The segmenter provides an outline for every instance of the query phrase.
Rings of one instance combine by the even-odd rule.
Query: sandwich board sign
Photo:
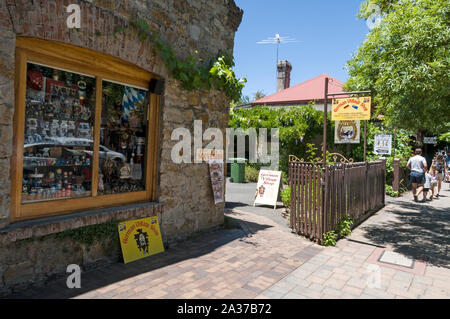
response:
[[[150,217],[141,219],[127,221],[119,223],[118,228],[120,241],[124,262],[127,263],[159,253],[164,251],[158,219],[155,215],[154,217]]]
[[[260,170],[258,180],[256,192],[253,207],[257,204],[268,205],[274,206],[274,209],[276,209],[279,191],[280,187],[281,175],[281,171]]]

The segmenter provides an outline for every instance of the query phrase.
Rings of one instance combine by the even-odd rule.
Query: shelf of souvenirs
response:
[[[89,158],[85,158],[84,160],[75,159],[71,161],[63,158],[61,159],[52,158],[34,157],[28,157],[24,160],[23,169],[40,168],[63,167],[91,167],[91,162]]]
[[[22,203],[25,204],[41,202],[59,200],[79,198],[87,197],[91,197],[91,191],[77,191],[57,190],[54,192],[40,192],[36,191],[35,193],[28,193],[26,192],[22,193]]]

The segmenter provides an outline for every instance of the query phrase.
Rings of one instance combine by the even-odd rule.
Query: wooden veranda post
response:
[[[324,108],[323,135],[323,164],[326,165],[326,160],[327,142],[327,104],[328,98],[328,83],[329,79],[327,76],[325,79],[324,102]]]

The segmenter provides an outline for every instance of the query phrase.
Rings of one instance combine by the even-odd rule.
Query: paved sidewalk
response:
[[[450,298],[449,236],[450,224],[450,191],[445,184],[440,198],[428,203],[414,203],[410,194],[396,200],[378,212],[353,231],[348,239],[340,240],[335,247],[326,247],[319,253],[283,279],[260,294],[257,298],[414,298]],[[393,252],[414,261],[412,268],[384,263],[377,260],[384,251]]]
[[[18,298],[173,298],[253,298],[283,278],[319,252],[321,248],[308,241],[281,228],[270,219],[245,212],[234,211],[227,214],[235,225],[240,224],[240,228],[226,229],[198,236],[171,248],[163,253],[128,264],[116,263],[98,270],[82,273],[82,289],[68,289],[63,279],[39,289],[34,289],[13,297]]]
[[[288,228],[267,217],[235,209],[227,213],[232,225],[240,226],[200,235],[171,248],[163,253],[125,265],[118,263],[82,274],[82,289],[67,289],[64,279],[54,282],[43,288],[29,290],[12,298],[208,298],[434,298],[450,298],[449,237],[450,191],[445,187],[441,198],[430,203],[421,204],[412,202],[410,195],[396,200],[374,215],[356,229],[348,239],[340,240],[336,247],[322,247],[290,232]],[[409,267],[388,264],[379,260],[384,251],[400,253],[396,258],[402,262],[414,261]]]

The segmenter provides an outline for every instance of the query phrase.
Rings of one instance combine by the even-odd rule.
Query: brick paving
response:
[[[328,298],[351,299],[357,298],[366,299],[422,299],[435,298],[450,299],[450,257],[449,253],[450,207],[450,188],[444,183],[440,198],[428,203],[413,203],[410,193],[393,201],[354,230],[348,239],[340,240],[335,247],[326,247],[287,276],[261,293],[257,298]],[[393,251],[416,261],[413,269],[396,266],[374,261],[374,254],[378,257],[380,250]]]
[[[234,210],[227,214],[237,228],[226,229],[199,235],[189,240],[170,247],[166,252],[127,264],[115,263],[96,270],[82,273],[82,289],[68,289],[64,280],[59,280],[40,288],[31,289],[19,295],[12,296],[12,298],[178,298],[197,298],[253,298],[279,281],[323,249],[313,243],[293,234],[286,228],[282,228],[275,222],[267,218],[238,210]]]
[[[282,298],[286,299],[329,298],[335,299],[432,298],[450,298],[450,273],[448,247],[450,192],[445,183],[441,198],[430,203],[413,203],[409,194],[392,202],[355,229],[349,239],[341,239],[335,247],[321,247],[302,237],[292,234],[289,229],[267,217],[235,209],[227,214],[237,228],[225,229],[200,235],[170,248],[166,252],[128,264],[117,263],[82,273],[82,289],[68,289],[64,280],[55,281],[42,288],[31,289],[12,298],[181,298],[235,298],[239,299],[256,298]],[[378,262],[377,257],[382,250],[389,250],[417,260],[413,268],[404,268]]]

